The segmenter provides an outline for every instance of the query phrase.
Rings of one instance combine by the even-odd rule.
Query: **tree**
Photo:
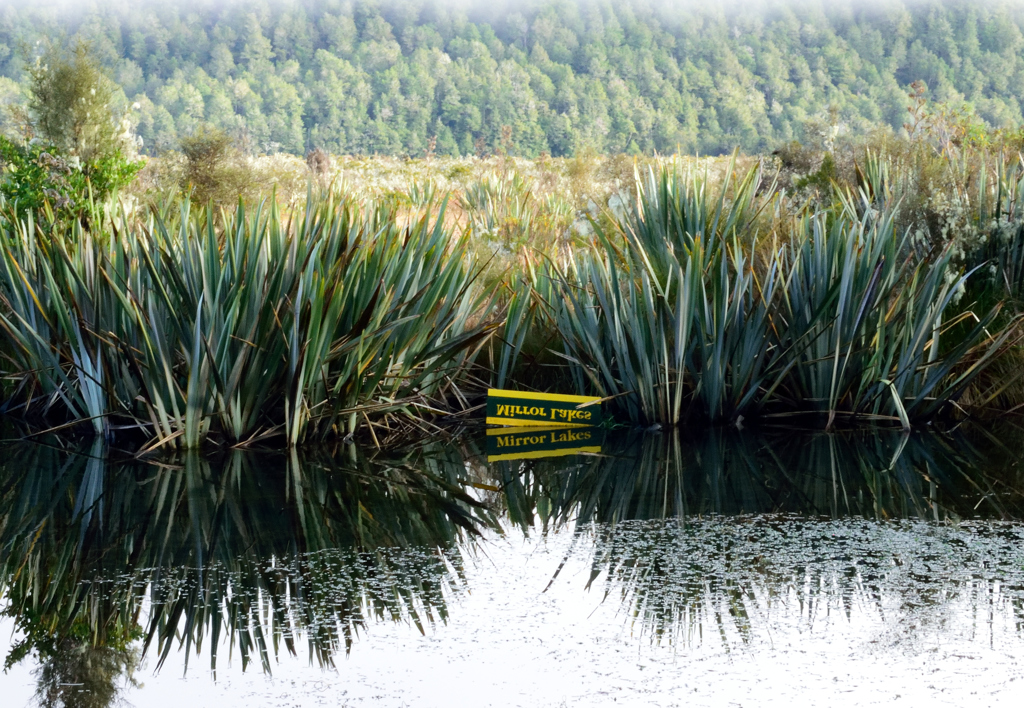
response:
[[[3,167],[0,192],[18,215],[49,205],[57,217],[79,218],[86,224],[91,219],[90,205],[131,181],[144,164],[133,159],[137,147],[131,125],[126,116],[119,118],[113,106],[118,87],[105,75],[85,42],[77,41],[69,51],[50,43],[29,71],[29,94],[24,142],[0,135],[0,163]]]
[[[508,15],[498,2],[491,13],[448,10],[434,0],[296,0],[290,3],[204,3],[124,4],[124,10],[88,9],[55,17],[28,4],[0,16],[0,76],[17,81],[25,74],[9,49],[25,39],[78,31],[94,39],[92,50],[146,109],[141,129],[152,152],[172,148],[203,121],[249,137],[254,146],[303,154],[314,146],[337,152],[419,154],[433,135],[439,152],[490,153],[501,148],[500,127],[511,125],[517,155],[566,154],[575,150],[712,153],[763,150],[801,137],[799,128],[828,104],[839,107],[847,124],[868,130],[883,124],[899,131],[906,112],[906,90],[917,79],[929,83],[929,100],[970,103],[990,127],[1015,125],[1024,111],[1024,8],[1002,0],[991,3],[923,3],[897,0],[864,12],[817,0],[786,6],[703,8],[693,3],[651,3],[644,0],[596,0],[583,4],[541,0]],[[75,45],[62,53],[64,64],[84,67],[87,80],[59,81],[47,56],[30,76],[36,93],[50,106],[63,106],[52,135],[67,133],[68,112],[84,112],[82,99],[116,111],[119,93],[105,94],[99,66]],[[53,98],[59,85],[78,93],[70,100]],[[52,122],[39,110],[41,129]]]
[[[65,153],[87,162],[108,158],[118,154],[130,154],[135,146],[130,125],[115,111],[114,102],[118,87],[105,74],[85,41],[78,39],[69,50],[50,42],[29,70],[30,97],[28,104],[33,127],[36,135]]]

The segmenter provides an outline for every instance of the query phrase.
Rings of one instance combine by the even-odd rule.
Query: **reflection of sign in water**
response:
[[[494,462],[504,460],[527,459],[585,453],[600,453],[603,436],[603,430],[599,428],[571,428],[561,427],[544,429],[536,427],[489,429],[487,441],[488,462]]]
[[[493,389],[489,389],[486,410],[486,420],[487,424],[550,427],[556,426],[575,427],[600,425],[602,421],[600,399],[595,397],[541,393],[533,393]]]

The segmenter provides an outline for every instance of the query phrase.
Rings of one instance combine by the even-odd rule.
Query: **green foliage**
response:
[[[181,188],[200,204],[211,202],[221,204],[236,200],[249,188],[254,178],[246,158],[235,146],[233,140],[223,131],[202,125],[195,133],[182,139],[180,147],[184,160],[180,181]]]
[[[6,136],[0,136],[0,159],[3,169],[0,192],[18,217],[30,210],[48,209],[52,217],[84,217],[94,204],[131,182],[144,164],[130,158],[135,154],[136,144],[127,118],[120,119],[114,109],[115,85],[104,73],[87,43],[79,39],[69,50],[51,42],[29,70],[28,111],[22,111],[26,142],[16,142]]]
[[[28,104],[35,135],[63,153],[75,156],[86,162],[101,160],[126,151],[132,139],[116,113],[113,105],[117,88],[105,74],[89,45],[80,38],[69,49],[48,41],[44,51],[28,69],[30,97]]]
[[[831,196],[833,192],[833,187],[838,175],[836,169],[834,158],[830,153],[826,153],[823,158],[820,166],[817,170],[810,174],[797,180],[795,185],[797,189],[801,189],[814,188],[823,194]]]
[[[950,140],[980,141],[985,129],[1008,129],[1022,120],[1024,53],[1024,15],[1018,3],[892,3],[856,8],[822,2],[711,6],[698,3],[596,2],[532,2],[514,9],[476,2],[457,8],[435,0],[340,3],[330,0],[271,3],[257,11],[243,3],[218,4],[187,0],[160,4],[88,4],[51,13],[44,2],[15,6],[0,19],[0,47],[45,37],[82,35],[131,100],[139,103],[139,131],[153,153],[172,148],[206,122],[246,142],[253,152],[304,154],[317,147],[334,154],[566,156],[591,151],[602,154],[671,152],[725,154],[737,147],[754,154],[799,139],[807,143],[884,126],[899,132],[907,120],[908,88],[916,83],[923,98],[952,107],[944,118],[935,111],[923,118],[962,126]],[[0,56],[0,75],[23,81],[28,78],[16,56]],[[954,115],[967,111],[973,116],[967,123]]]
[[[772,188],[762,190],[756,168],[741,179],[726,178],[713,192],[694,173],[686,177],[666,171],[648,177],[635,210],[620,221],[615,232],[600,234],[600,244],[533,279],[534,300],[543,307],[578,390],[606,397],[632,422],[678,425],[690,414],[716,422],[763,414],[821,413],[831,428],[837,416],[896,421],[908,429],[913,420],[929,419],[953,399],[1001,353],[1016,331],[1012,324],[993,335],[988,331],[999,312],[998,305],[977,317],[969,311],[956,315],[951,304],[969,276],[956,272],[949,247],[920,260],[912,257],[907,236],[894,230],[895,204],[847,197],[815,213],[805,214],[772,235],[771,251],[760,259],[752,233],[759,210],[778,210]],[[967,319],[974,320],[943,347],[939,336]],[[526,310],[518,303],[509,311],[522,319]],[[558,284],[545,290],[543,279]]]
[[[81,216],[89,210],[94,201],[101,201],[132,181],[144,164],[140,161],[127,159],[119,152],[107,155],[98,155],[87,161],[64,154],[55,146],[38,143],[22,145],[0,135],[0,158],[3,168],[0,192],[15,214],[22,217],[28,210],[40,210],[47,208],[57,217]]]
[[[484,278],[497,279],[499,271],[511,262],[517,262],[523,250],[530,249],[551,252],[558,236],[569,230],[573,217],[572,210],[564,199],[550,198],[543,200],[536,192],[536,187],[531,180],[512,170],[506,169],[469,183],[461,194],[460,205],[467,219],[473,247],[487,253],[489,261]]]
[[[908,257],[908,236],[894,230],[893,205],[886,205],[879,211],[851,201],[843,202],[839,213],[813,215],[800,219],[789,248],[779,254],[787,284],[778,307],[778,347],[785,355],[787,374],[776,394],[795,404],[827,412],[830,427],[837,413],[890,418],[909,428],[911,419],[928,418],[947,402],[956,399],[969,381],[991,362],[1014,331],[1011,327],[993,338],[986,330],[1000,311],[998,306],[978,316],[965,312],[960,318],[974,320],[971,327],[960,333],[952,347],[940,348],[940,337],[953,320],[951,302],[969,276],[958,272],[951,266],[949,248],[921,261]],[[967,356],[977,344],[976,356]],[[949,376],[959,366],[958,375]]]
[[[37,421],[48,416],[107,435],[117,418],[150,435],[152,444],[196,447],[208,439],[243,445],[277,435],[290,445],[348,434],[370,418],[467,404],[462,385],[476,386],[474,356],[493,330],[500,335],[488,350],[492,384],[543,388],[557,384],[600,394],[631,421],[677,425],[691,418],[718,421],[798,413],[818,415],[830,427],[843,418],[892,421],[904,426],[936,416],[979,380],[969,398],[980,407],[1003,400],[1020,375],[996,383],[984,373],[1015,341],[1023,278],[1020,167],[1000,160],[994,178],[970,150],[941,156],[939,175],[978,190],[973,197],[957,186],[954,197],[977,207],[943,223],[935,243],[920,240],[913,225],[940,218],[935,206],[945,195],[915,181],[934,167],[926,147],[911,153],[865,154],[855,168],[857,193],[838,166],[826,194],[805,204],[776,189],[759,163],[736,175],[738,158],[690,163],[670,158],[647,170],[629,193],[621,188],[585,224],[557,194],[538,195],[545,173],[521,173],[508,165],[464,186],[454,217],[438,182],[403,161],[383,161],[426,179],[401,189],[369,160],[373,181],[364,200],[311,197],[285,219],[272,201],[264,211],[241,199],[237,212],[197,211],[171,200],[151,215],[120,214],[110,201],[98,205],[94,222],[9,217],[0,254],[0,324],[4,329],[6,405]]]
[[[286,222],[273,205],[268,213],[239,204],[237,212],[216,218],[212,210],[192,212],[187,199],[177,212],[153,214],[144,225],[124,217],[86,229],[78,222],[40,230],[30,216],[8,225],[0,247],[0,325],[9,337],[9,357],[22,401],[39,415],[51,414],[90,424],[97,435],[109,435],[112,418],[127,418],[150,432],[153,445],[200,446],[210,437],[240,445],[268,435],[282,436],[288,445],[350,433],[371,414],[413,411],[444,395],[493,326],[477,316],[487,297],[474,287],[472,264],[463,260],[465,237],[454,240],[440,218],[432,220],[430,204],[414,222],[400,225],[395,211],[311,198],[304,209]]]

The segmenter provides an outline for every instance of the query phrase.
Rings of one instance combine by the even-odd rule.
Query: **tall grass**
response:
[[[115,423],[141,426],[152,436],[152,445],[198,446],[211,437],[236,445],[271,435],[282,436],[289,445],[352,431],[370,413],[414,409],[441,395],[494,327],[481,317],[487,295],[474,285],[473,263],[464,257],[467,236],[455,237],[443,225],[444,204],[435,220],[427,210],[403,229],[394,210],[311,197],[305,208],[286,218],[276,208],[238,206],[234,214],[192,209],[188,202],[158,212],[141,222],[122,217],[109,220],[107,229],[85,230],[79,225],[39,224],[30,219],[8,224],[0,249],[0,323],[8,337],[22,411],[72,421],[90,421],[97,434],[109,435]]]

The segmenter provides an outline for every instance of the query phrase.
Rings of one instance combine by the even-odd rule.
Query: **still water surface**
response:
[[[418,443],[388,454],[352,446],[293,455],[244,453],[139,464],[99,445],[72,452],[53,445],[9,445],[0,451],[0,580],[7,617],[0,620],[0,651],[26,654],[0,678],[4,705],[291,706],[916,705],[1018,705],[1024,681],[1024,479],[1018,465],[1024,443],[1016,429],[926,434],[864,433],[825,434],[710,432],[693,441],[666,434],[606,439],[599,454],[488,462],[484,441]]]

